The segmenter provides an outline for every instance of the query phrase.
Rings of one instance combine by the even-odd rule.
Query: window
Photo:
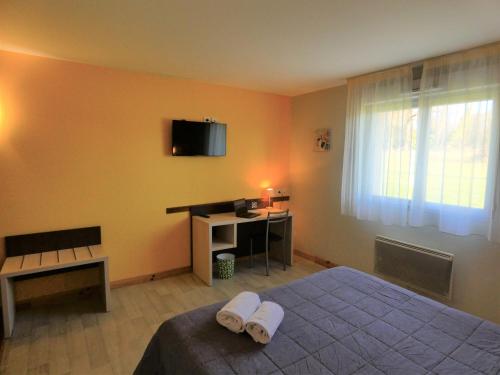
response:
[[[459,235],[479,234],[491,237],[491,229],[498,227],[494,202],[500,203],[500,186],[496,187],[499,146],[500,78],[500,44],[425,61],[417,68],[409,65],[349,80],[342,188],[342,213],[366,220],[379,220],[386,224],[421,226],[434,225],[442,231]]]
[[[482,209],[485,207],[486,187],[491,139],[493,100],[488,100],[432,106],[430,110],[428,166],[427,170],[426,201],[436,203]]]
[[[397,198],[411,200],[413,193],[413,183],[415,175],[415,162],[417,131],[417,123],[418,109],[410,109],[406,110],[381,112],[377,113],[374,123],[378,138],[382,144],[381,170],[383,178],[380,179],[380,183],[376,188],[374,194],[393,198]],[[389,127],[386,132],[385,126]]]
[[[425,202],[483,209],[485,205],[486,187],[491,137],[493,100],[478,101],[438,105],[430,107],[430,117],[428,137],[429,147],[426,174]],[[417,139],[417,131],[418,107],[403,111],[389,111],[376,114],[375,128],[382,130],[378,136],[383,140],[382,172],[384,176],[376,193],[388,197],[411,200],[414,192]],[[387,124],[389,131],[385,132],[383,124]]]

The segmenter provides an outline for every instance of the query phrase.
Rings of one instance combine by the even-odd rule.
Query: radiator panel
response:
[[[416,289],[435,295],[451,299],[453,266],[453,255],[438,250],[430,249],[402,242],[385,237],[377,236],[375,242],[375,272],[389,277]]]

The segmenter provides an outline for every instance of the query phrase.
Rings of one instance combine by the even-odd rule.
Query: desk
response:
[[[260,215],[254,218],[248,219],[236,217],[234,212],[214,214],[207,218],[196,216],[192,216],[193,256],[193,272],[203,281],[210,286],[212,285],[212,275],[213,271],[212,262],[212,253],[216,251],[228,249],[233,249],[238,246],[237,239],[238,224],[243,224],[267,220],[268,209],[261,209],[249,211],[260,213]],[[290,217],[287,226],[287,234],[285,239],[286,257],[286,263],[291,266],[293,264],[292,225],[293,214],[289,213]],[[277,259],[282,260],[281,244],[274,243],[270,243],[270,256]],[[271,212],[281,210],[271,209]]]

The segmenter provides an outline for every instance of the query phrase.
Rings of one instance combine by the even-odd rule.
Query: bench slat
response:
[[[33,254],[28,254],[24,256],[24,260],[22,264],[22,269],[23,271],[33,269],[40,268],[41,254],[42,253],[35,253]]]
[[[74,248],[77,261],[84,261],[92,259],[91,253],[87,247]]]
[[[56,265],[60,264],[59,263],[57,251],[51,251],[47,252],[43,252],[42,255],[41,266],[44,267],[48,267]]]
[[[13,257],[8,257],[6,258],[1,271],[0,274],[4,274],[14,272],[20,271],[23,260],[23,256],[17,256]]]
[[[100,245],[93,245],[88,247],[91,253],[93,258],[102,258],[106,257],[102,246]]]
[[[62,264],[71,263],[76,261],[75,254],[73,249],[65,249],[61,250],[58,250],[59,254],[59,260],[60,264]]]

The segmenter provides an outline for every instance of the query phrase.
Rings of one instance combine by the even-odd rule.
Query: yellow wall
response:
[[[287,186],[289,162],[290,99],[286,97],[183,80],[98,67],[0,51],[0,234],[1,240],[0,255],[4,256],[3,237],[9,235],[95,225],[102,225],[103,243],[110,257],[110,280],[117,280],[189,266],[189,222],[187,213],[165,215],[165,207],[260,196],[260,184],[266,180],[276,186]],[[227,157],[169,157],[171,119],[201,120],[207,115],[227,124]]]
[[[291,172],[291,204],[294,211],[295,247],[301,250],[342,265],[346,265],[372,273],[374,256],[374,239],[377,234],[386,235],[393,238],[449,252],[455,254],[454,277],[453,306],[500,323],[500,273],[498,269],[500,262],[500,244],[490,242],[479,236],[460,237],[441,233],[432,228],[405,228],[358,220],[340,214],[340,203],[347,86],[342,86],[296,97],[292,101]],[[312,152],[313,129],[332,127],[332,148],[329,153]]]

